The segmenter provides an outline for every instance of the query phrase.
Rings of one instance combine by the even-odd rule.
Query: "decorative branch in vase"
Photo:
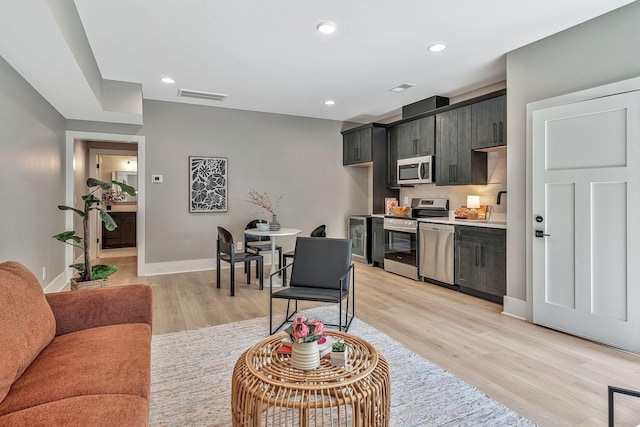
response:
[[[278,231],[281,227],[277,219],[277,209],[282,198],[284,197],[282,193],[279,198],[274,203],[266,192],[261,193],[251,187],[248,194],[250,198],[246,201],[260,207],[268,212],[272,214],[272,220],[270,223],[270,231]]]

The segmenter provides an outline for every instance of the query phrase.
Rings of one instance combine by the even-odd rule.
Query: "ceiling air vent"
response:
[[[228,96],[227,94],[223,94],[206,92],[193,90],[179,89],[178,92],[178,96],[184,97],[188,97],[207,100],[216,101],[225,101]]]

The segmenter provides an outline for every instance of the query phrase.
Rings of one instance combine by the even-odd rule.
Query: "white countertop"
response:
[[[456,219],[453,211],[449,211],[449,217],[421,218],[418,219],[419,222],[424,222],[444,224],[455,225],[460,225],[503,229],[507,229],[506,214],[492,213],[490,221]],[[384,218],[385,214],[372,214],[371,217]]]

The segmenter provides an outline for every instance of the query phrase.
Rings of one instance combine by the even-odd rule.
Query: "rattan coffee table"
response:
[[[241,355],[234,368],[232,379],[232,410],[233,426],[359,426],[388,426],[390,414],[390,376],[388,364],[383,356],[369,343],[355,336],[335,331],[326,331],[330,335],[343,340],[349,350],[349,364],[345,367],[332,367],[329,359],[323,358],[319,367],[311,371],[297,370],[290,365],[290,355],[278,353],[282,338],[287,337],[284,333],[273,335],[257,343]]]

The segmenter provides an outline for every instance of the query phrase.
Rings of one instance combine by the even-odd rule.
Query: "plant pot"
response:
[[[281,229],[281,225],[280,224],[277,220],[277,215],[275,214],[273,214],[272,220],[270,224],[269,223],[270,229],[270,231],[278,231]]]
[[[70,278],[71,291],[75,290],[92,289],[108,287],[110,282],[108,277],[103,279],[90,281],[76,281],[80,278]]]
[[[313,341],[315,342],[301,343],[294,342],[292,348],[291,364],[294,368],[307,371],[312,370],[318,367],[320,363],[320,356],[317,341]]]
[[[332,367],[333,366],[343,366],[347,365],[348,361],[348,354],[346,348],[344,352],[336,352],[332,351],[331,354],[330,358]]]

